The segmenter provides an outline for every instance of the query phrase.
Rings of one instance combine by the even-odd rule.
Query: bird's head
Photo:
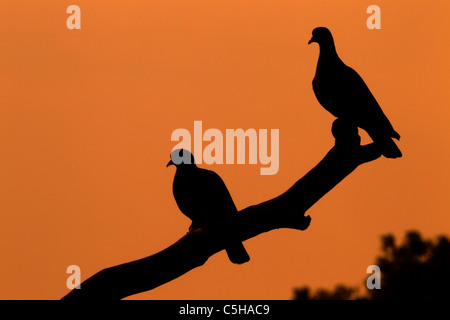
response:
[[[186,166],[191,165],[195,167],[195,160],[192,154],[188,150],[184,149],[177,149],[172,151],[170,156],[171,160],[167,163],[166,167],[171,166],[169,165],[174,165],[177,167],[182,167]]]
[[[312,36],[308,43],[309,44],[313,43],[314,42],[318,43],[319,45],[328,44],[332,44],[333,42],[333,38],[331,32],[325,27],[316,27],[312,32]]]

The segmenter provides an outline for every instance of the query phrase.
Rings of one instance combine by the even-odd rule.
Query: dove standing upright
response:
[[[367,86],[364,81],[355,70],[344,64],[337,54],[333,38],[331,33],[326,27],[318,27],[313,30],[312,37],[307,44],[315,42],[319,44],[320,52],[315,75],[312,84],[315,95],[320,104],[327,110],[336,117],[346,120],[365,130],[376,144],[378,144],[383,155],[388,158],[397,158],[403,155],[395,143],[392,138],[399,140],[400,136],[393,128],[391,124]]]
[[[192,220],[191,229],[208,226],[217,223],[226,218],[238,212],[230,194],[225,184],[219,175],[215,172],[197,167],[195,163],[195,159],[189,151],[182,149],[176,149],[171,154],[171,159],[166,166],[176,165],[176,171],[173,183],[173,194],[176,202],[182,213]],[[250,258],[246,250],[241,242],[236,241],[225,249],[231,262],[238,264],[248,262]]]

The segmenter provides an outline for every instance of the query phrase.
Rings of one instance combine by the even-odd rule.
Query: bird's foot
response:
[[[359,146],[361,139],[358,133],[358,128],[355,124],[350,121],[347,121],[341,118],[338,118],[333,122],[331,131],[333,135],[336,140],[336,144],[343,145],[348,145]]]

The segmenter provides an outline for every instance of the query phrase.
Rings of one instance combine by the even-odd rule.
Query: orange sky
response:
[[[332,30],[341,59],[361,74],[402,138],[398,144],[405,155],[401,160],[380,159],[361,166],[308,211],[313,221],[308,231],[276,230],[244,242],[252,261],[242,266],[231,265],[224,252],[214,255],[204,266],[150,292],[130,297],[136,299],[291,299],[293,286],[332,287],[338,283],[359,285],[379,251],[380,235],[390,232],[401,238],[406,230],[418,229],[426,236],[450,234],[449,165],[450,158],[449,63],[449,1],[340,1],[256,0],[131,1],[124,2],[81,0],[68,1],[42,0],[35,2],[17,0],[0,3],[0,210],[1,214],[0,235],[0,299],[58,299],[66,294],[67,265],[79,264],[83,280],[104,268],[153,254],[173,243],[187,231],[190,221],[178,211],[171,190],[174,168],[165,168],[174,142],[169,141],[172,131],[180,127],[193,131],[193,120],[202,120],[204,128],[280,129],[280,167],[277,175],[260,176],[260,165],[202,165],[222,175],[239,209],[264,201],[283,192],[318,162],[334,143],[329,129],[334,118],[317,103],[311,87],[319,50],[317,44],[307,46],[313,27],[324,25]],[[66,29],[66,7],[77,3],[82,10],[82,30]],[[366,8],[373,3],[381,7],[382,30],[368,30]]]

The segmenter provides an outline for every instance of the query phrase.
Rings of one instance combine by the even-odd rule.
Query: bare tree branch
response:
[[[142,259],[107,268],[97,273],[82,283],[80,289],[75,289],[66,295],[62,300],[93,299],[121,299],[128,296],[153,289],[178,277],[197,267],[201,266],[207,261],[209,257],[224,249],[231,240],[238,238],[243,241],[274,229],[285,228],[304,230],[309,226],[311,218],[304,215],[306,211],[328,192],[361,164],[377,159],[381,154],[379,149],[374,143],[361,147],[357,129],[338,119],[333,123],[332,132],[336,140],[334,146],[319,163],[285,192],[277,197],[262,203],[247,207],[231,218],[217,225],[202,229],[198,229],[191,231],[169,247],[157,253]]]

